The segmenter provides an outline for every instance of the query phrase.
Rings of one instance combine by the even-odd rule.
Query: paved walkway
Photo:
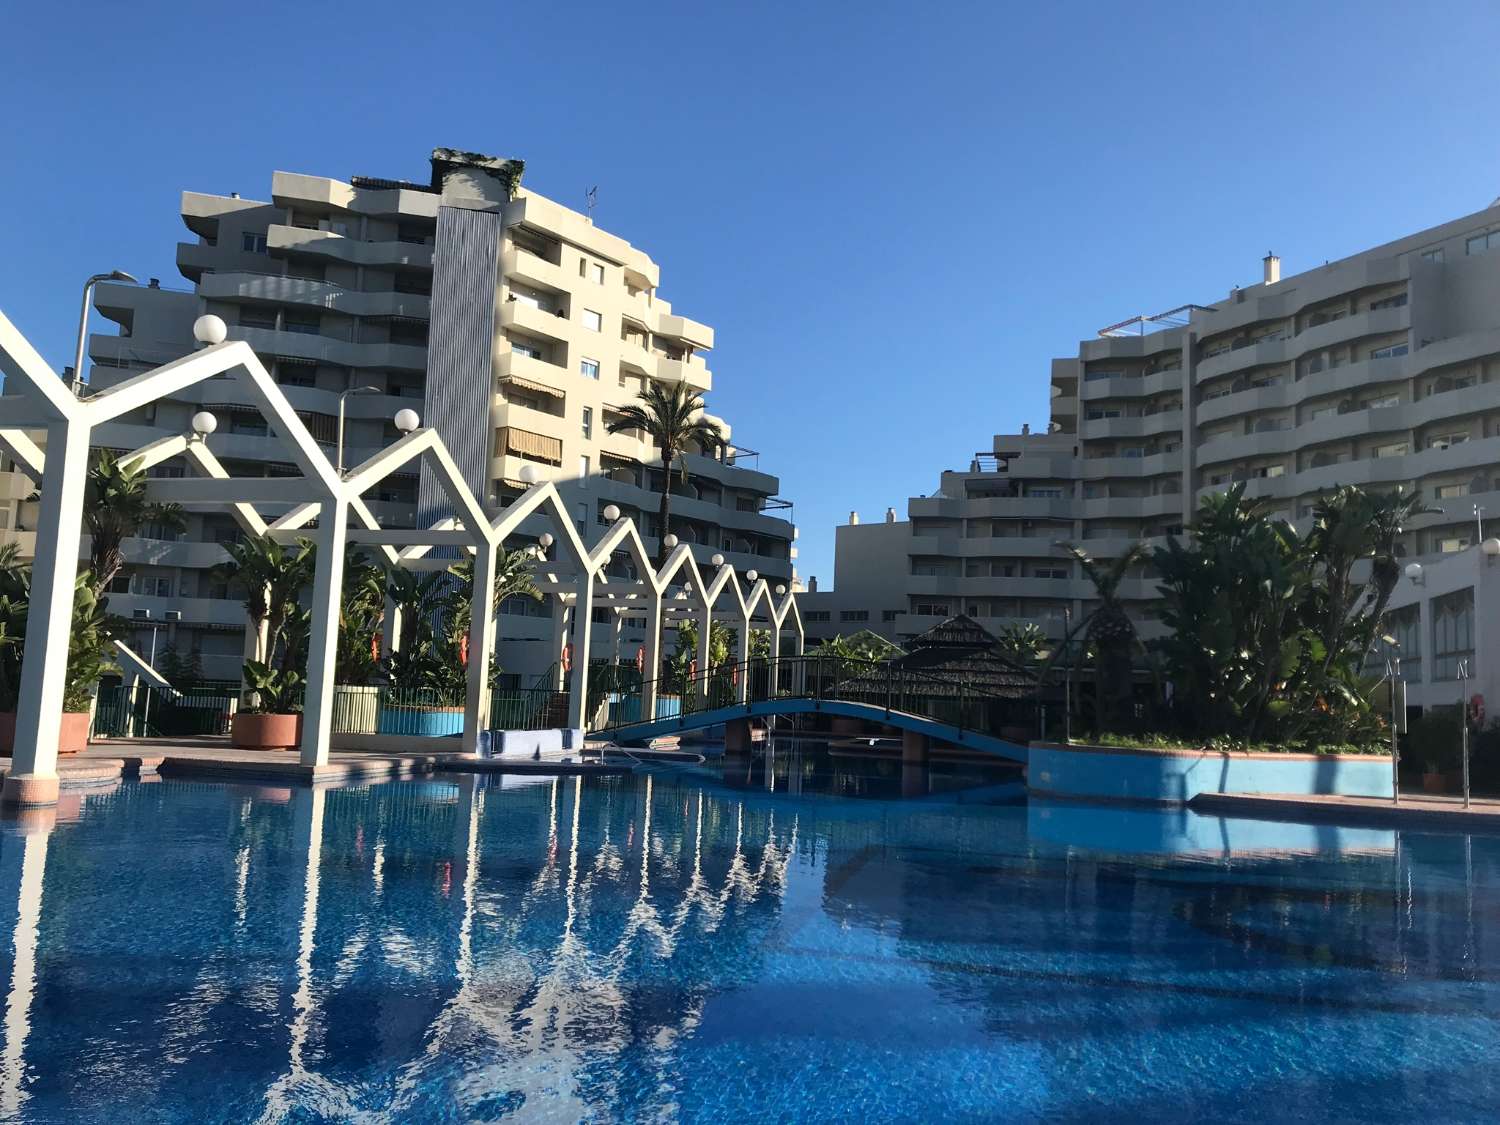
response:
[[[1466,809],[1461,797],[1424,794],[1403,794],[1398,803],[1384,798],[1327,795],[1202,794],[1190,802],[1190,807],[1201,812],[1258,819],[1334,823],[1359,826],[1489,832],[1500,831],[1500,799],[1474,799]]]

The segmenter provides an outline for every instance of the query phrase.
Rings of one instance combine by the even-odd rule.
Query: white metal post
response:
[[[12,768],[4,782],[3,801],[18,804],[54,804],[58,797],[56,768],[78,564],[91,427],[81,423],[56,422],[48,426],[47,450],[36,529],[36,554],[32,568],[27,634],[33,641],[26,646],[20,683]]]
[[[316,535],[316,567],[314,579],[300,760],[304,766],[321,766],[327,764],[331,732],[340,606],[347,537],[348,507],[342,498],[324,500]]]
[[[750,673],[749,665],[751,634],[751,617],[746,613],[743,617],[739,634],[737,660],[739,668],[739,680],[737,692],[738,701],[745,704],[748,700]]]
[[[565,672],[562,665],[564,648],[568,641],[569,608],[562,594],[555,594],[552,608],[552,641],[551,654],[553,658],[551,670],[552,690],[561,692],[565,686]]]
[[[648,722],[656,718],[659,689],[658,678],[660,662],[660,647],[663,617],[663,595],[653,590],[649,596],[643,645],[644,655],[642,674],[641,707],[640,720]]]
[[[403,619],[403,610],[388,594],[385,600],[382,635],[381,640],[381,657],[387,658],[400,649],[400,635]]]
[[[594,575],[585,572],[579,574],[577,593],[573,609],[575,632],[572,665],[569,687],[569,727],[587,731],[591,718],[587,710],[589,647],[593,597]]]
[[[769,682],[768,686],[769,698],[774,699],[778,693],[778,682],[781,641],[781,627],[773,618],[771,622],[771,640]]]
[[[698,695],[703,706],[708,706],[710,661],[711,654],[712,608],[705,601],[701,616],[696,656],[697,672],[697,679],[693,689]]]
[[[496,546],[492,543],[477,547],[473,568],[473,588],[468,649],[467,689],[463,738],[464,753],[477,754],[480,731],[489,727],[491,694],[489,672],[495,641],[494,579],[496,568]]]

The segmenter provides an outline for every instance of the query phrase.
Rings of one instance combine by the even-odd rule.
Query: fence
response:
[[[177,691],[146,685],[118,685],[102,688],[97,695],[91,731],[91,737],[178,737],[228,734],[233,705],[238,693],[238,683],[207,683]]]

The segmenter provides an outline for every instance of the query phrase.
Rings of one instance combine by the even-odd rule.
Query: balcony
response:
[[[574,274],[568,275],[560,265],[529,251],[513,245],[510,249],[505,250],[501,257],[501,270],[506,279],[546,290],[569,292],[580,279]]]
[[[566,344],[574,338],[574,327],[565,315],[540,309],[528,303],[517,300],[508,300],[500,304],[500,323],[502,328],[509,330],[520,330],[532,336]]]
[[[1182,472],[1182,454],[1180,449],[1167,452],[1139,457],[1104,457],[1083,459],[1079,464],[1081,477],[1085,479],[1098,479],[1114,477],[1135,478]]]
[[[1307,353],[1337,344],[1377,335],[1406,331],[1410,326],[1410,305],[1397,308],[1379,309],[1343,318],[1306,329],[1300,334],[1243,346],[1200,360],[1195,375],[1198,383],[1242,369],[1269,364],[1294,361]]]
[[[276,356],[300,358],[337,366],[389,369],[426,372],[427,348],[417,345],[386,343],[355,343],[325,336],[232,325],[229,329],[229,338],[245,340],[263,360]]]
[[[688,318],[668,313],[658,313],[654,330],[657,334],[683,340],[697,347],[711,350],[714,345],[714,329]]]
[[[331,259],[355,265],[382,267],[403,267],[428,270],[432,268],[433,246],[395,241],[368,242],[330,232],[283,225],[272,225],[267,232],[267,248],[274,255],[302,254]]]
[[[1115,439],[1148,437],[1181,431],[1182,425],[1182,411],[1178,409],[1160,411],[1147,415],[1081,420],[1079,427],[1080,437],[1086,440]]]
[[[1183,389],[1183,374],[1180,367],[1143,376],[1120,376],[1104,379],[1084,379],[1079,386],[1079,398],[1085,402],[1105,399],[1146,397],[1177,391]]]
[[[131,620],[138,609],[149,610],[151,619],[158,623],[164,623],[167,610],[176,610],[182,614],[181,623],[185,625],[215,625],[244,627],[246,618],[242,601],[235,599],[164,597],[123,593],[108,594],[109,612]]]
[[[667,382],[685,382],[689,386],[701,392],[709,392],[712,388],[712,378],[709,370],[701,358],[695,356],[691,359],[677,360],[658,355],[655,359],[655,375],[657,379]]]
[[[422,320],[430,320],[430,296],[389,291],[369,292],[348,289],[326,282],[309,279],[238,272],[205,274],[199,286],[199,295],[208,298],[241,301],[261,301],[318,308],[356,317],[386,316]]]

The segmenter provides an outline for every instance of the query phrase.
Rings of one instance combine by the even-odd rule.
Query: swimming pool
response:
[[[0,984],[5,987],[0,1116],[23,1121],[834,1120],[1494,1120],[1500,1054],[1498,840],[1259,824],[1152,810],[1029,802],[1009,779],[936,766],[929,774],[804,748],[763,761],[606,779],[458,777],[324,791],[170,781],[127,784],[64,806],[55,825],[7,823],[0,839]]]

